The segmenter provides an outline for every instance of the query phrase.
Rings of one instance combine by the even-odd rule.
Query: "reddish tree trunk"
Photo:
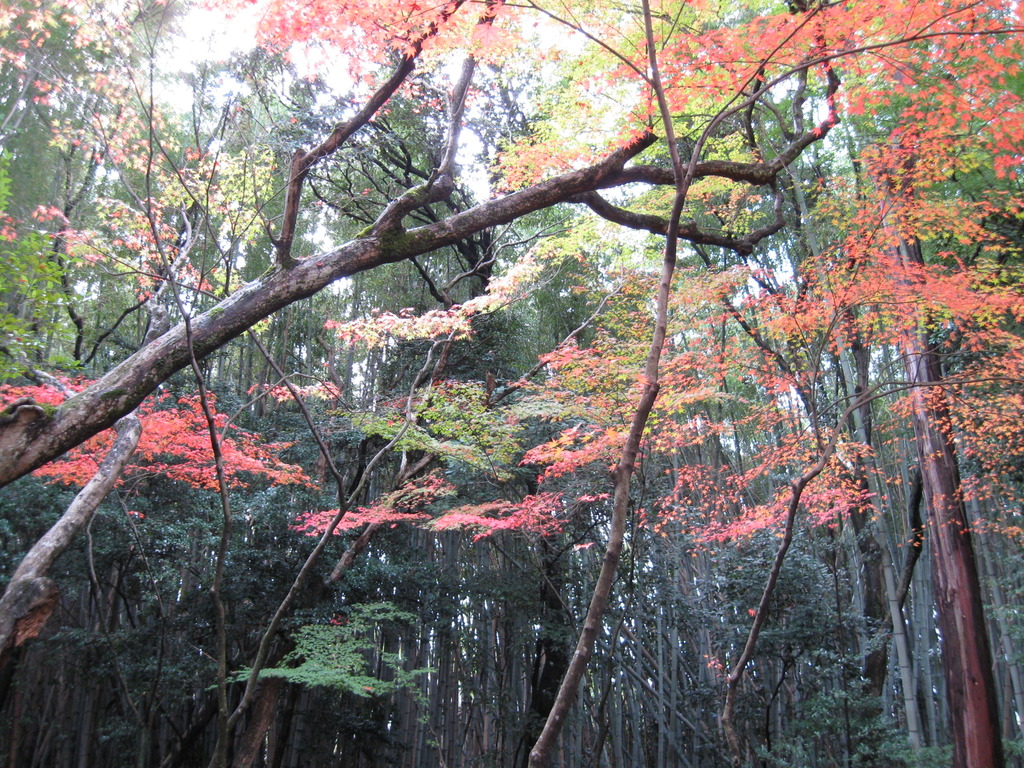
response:
[[[934,562],[933,576],[939,629],[941,633],[942,661],[951,721],[950,725],[954,750],[953,768],[1001,768],[1004,764],[990,648],[987,635],[979,577],[962,492],[946,396],[937,384],[942,378],[939,357],[928,341],[925,330],[917,329],[905,335],[902,351],[911,388],[912,419],[931,531]],[[921,264],[923,260],[917,242],[901,242],[899,255],[903,264]]]
[[[264,680],[261,684],[257,700],[240,746],[237,750],[232,764],[233,768],[250,768],[254,765],[262,750],[268,732],[275,719],[277,702],[285,681],[281,678],[271,677]]]

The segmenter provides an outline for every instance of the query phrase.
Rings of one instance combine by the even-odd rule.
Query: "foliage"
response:
[[[393,527],[400,522],[418,522],[431,519],[427,509],[444,497],[454,495],[456,489],[437,473],[431,473],[381,497],[372,507],[366,508],[361,507],[346,513],[335,529],[335,535],[369,524],[389,524]],[[333,510],[305,513],[299,516],[294,528],[308,535],[321,535],[339,510]]]
[[[155,397],[141,407],[143,434],[130,465],[126,469],[120,482],[129,486],[155,475],[207,490],[216,490],[215,463],[208,432],[197,395],[183,396],[174,401],[168,393]],[[216,411],[216,399],[212,397],[207,399],[213,411],[229,484],[234,487],[245,487],[249,478],[258,477],[268,482],[281,485],[305,483],[309,480],[300,466],[282,461],[278,455],[289,447],[289,443],[267,443],[258,435],[231,425],[227,415]],[[113,441],[112,432],[103,432],[59,460],[40,469],[35,475],[68,484],[84,486],[95,473]],[[64,401],[65,396],[52,386],[7,386],[0,389],[0,397],[10,401],[27,398],[36,403],[52,407]],[[62,385],[72,390],[80,390],[89,384],[86,380],[66,381]]]
[[[294,634],[295,648],[285,656],[281,665],[263,670],[262,675],[282,678],[291,682],[314,686],[330,686],[361,696],[386,696],[400,689],[414,687],[418,676],[428,673],[428,669],[407,669],[406,660],[393,653],[384,653],[380,660],[389,677],[384,680],[370,668],[367,656],[376,646],[372,632],[383,623],[391,626],[415,623],[416,616],[385,602],[360,604],[349,609],[342,618],[337,618],[325,625],[308,625],[297,628]]]
[[[937,594],[910,554],[943,532],[921,527],[914,478],[923,411],[951,450],[983,573],[992,580],[1000,678],[1019,681],[1019,508],[1024,487],[1021,248],[1024,87],[1019,9],[994,2],[895,0],[880,3],[653,3],[650,12],[613,3],[407,3],[241,0],[206,4],[201,24],[188,4],[19,2],[0,10],[0,397],[0,470],[44,442],[50,461],[3,493],[0,520],[7,574],[95,472],[113,439],[104,426],[138,406],[144,436],[117,488],[51,574],[63,594],[47,630],[0,682],[3,748],[12,764],[157,764],[227,763],[226,745],[259,744],[267,765],[523,765],[582,632],[595,643],[577,712],[562,712],[564,764],[722,764],[728,748],[771,765],[912,765],[940,759],[947,733],[934,721],[921,751],[906,746],[907,713],[917,706],[935,718],[947,628],[935,626]],[[165,34],[178,24],[238,29],[263,47],[191,60],[190,45]],[[895,648],[883,571],[907,579],[903,613],[910,650]],[[615,561],[603,623],[584,622],[600,568]],[[719,725],[724,691],[737,691],[740,751]],[[242,693],[246,673],[265,650],[273,685]],[[210,407],[225,472],[221,486],[202,407]],[[664,248],[672,210],[680,210],[678,254]],[[904,699],[896,663],[906,663],[919,694]],[[937,359],[931,380],[913,379],[910,362]],[[626,521],[624,547],[604,554],[619,517]],[[56,374],[76,398],[34,383]],[[334,539],[314,544],[347,502]]]
[[[11,199],[11,184],[7,162],[0,156],[0,295],[5,303],[0,318],[0,354],[4,358],[0,370],[0,382],[12,379],[24,371],[28,362],[45,357],[53,334],[61,332],[57,315],[62,303],[58,268],[47,257],[48,240],[44,235],[27,227],[6,213]],[[52,215],[44,210],[35,214],[42,221]]]

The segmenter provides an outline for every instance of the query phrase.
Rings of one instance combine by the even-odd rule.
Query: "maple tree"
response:
[[[61,10],[24,3],[2,15],[3,55],[17,73],[5,84],[4,151],[36,106],[64,154],[65,190],[33,234],[12,213],[5,249],[28,265],[29,288],[0,272],[0,289],[16,298],[3,329],[13,376],[70,361],[90,369],[92,382],[59,403],[41,388],[11,389],[0,422],[0,483],[34,472],[86,484],[113,438],[102,431],[136,413],[143,430],[124,481],[152,471],[221,494],[222,522],[212,592],[217,632],[217,741],[210,760],[226,766],[232,733],[252,706],[269,718],[255,691],[273,639],[333,532],[365,527],[352,548],[361,552],[373,532],[409,521],[420,531],[463,531],[478,543],[507,531],[527,532],[545,552],[584,511],[608,518],[602,558],[574,655],[544,639],[562,686],[536,682],[545,702],[532,711],[547,722],[528,761],[547,765],[602,634],[631,523],[661,537],[692,536],[709,548],[779,530],[779,545],[741,637],[721,647],[724,742],[738,765],[758,742],[733,716],[797,533],[852,530],[864,569],[861,619],[868,625],[904,622],[889,544],[911,440],[922,468],[950,709],[966,715],[952,737],[956,765],[1000,765],[999,722],[966,503],[1006,505],[1019,494],[1003,442],[1013,438],[1020,376],[1019,187],[1022,130],[1018,12],[992,3],[898,1],[884,4],[642,4],[639,11],[603,3],[464,3],[238,2],[215,4],[240,23],[253,16],[265,51],[306,68],[312,81],[289,80],[282,97],[255,76],[244,82],[256,95],[223,96],[197,86],[191,126],[173,127],[173,109],[157,103],[158,84],[103,56],[110,41],[133,31],[156,53],[142,14],[110,4],[94,19],[73,3]],[[206,382],[234,366],[223,348],[249,331],[254,341],[237,359],[263,371],[252,391],[261,410],[277,395],[324,395],[323,423],[343,422],[365,455],[350,477],[335,464],[336,445],[301,405],[338,500],[310,505],[291,520],[321,537],[259,640],[239,704],[230,706],[224,567],[232,540],[232,495],[245,491],[239,472],[256,472],[277,485],[307,480],[248,431],[227,436]],[[481,339],[491,319],[537,300],[558,269],[587,276],[568,290],[587,310],[523,377],[480,356],[464,379],[450,373],[452,351]],[[402,264],[421,285],[416,307],[361,306],[358,281]],[[40,51],[58,29],[82,55],[79,79],[49,79]],[[345,308],[331,317],[301,344],[293,303],[313,297]],[[199,395],[161,409],[145,405],[161,383],[190,367]],[[864,632],[855,642],[876,697],[885,684],[888,652]],[[481,138],[492,194],[470,189],[465,135]],[[421,372],[385,394],[388,371],[412,348],[428,348]],[[20,343],[33,311],[55,341]],[[121,317],[75,293],[117,292]],[[284,371],[294,365],[330,381],[302,389]],[[523,117],[500,143],[490,112]],[[135,319],[135,343],[113,350],[119,327]],[[340,407],[356,384],[368,390],[372,404]],[[535,222],[558,206],[574,212],[551,229]],[[505,77],[528,82],[514,106]],[[86,305],[104,320],[95,330],[82,319]],[[375,475],[394,452],[393,478]],[[272,322],[279,350],[262,346]],[[957,697],[974,678],[979,696]],[[917,701],[904,689],[908,721]],[[347,354],[345,381],[333,366]],[[913,667],[900,645],[900,668]]]
[[[155,398],[140,409],[142,436],[134,451],[132,460],[121,473],[120,485],[130,485],[145,477],[156,475],[206,490],[216,490],[214,460],[196,396],[183,396],[170,405],[166,395]],[[287,443],[265,443],[255,434],[231,426],[227,415],[214,411],[216,424],[224,437],[221,442],[229,484],[240,487],[253,478],[275,484],[306,483],[308,479],[301,467],[282,461],[278,455],[291,445]],[[36,476],[71,485],[84,486],[99,467],[97,459],[108,452],[113,436],[105,431],[37,471]],[[56,408],[66,396],[53,387],[9,387],[0,388],[0,396],[7,402],[22,400]],[[87,381],[68,382],[72,393],[89,385]]]
[[[3,618],[0,629],[0,657],[6,659],[14,649],[40,631],[55,603],[56,585],[45,577],[49,568],[91,518],[102,499],[119,484],[129,489],[121,502],[130,506],[132,497],[141,494],[149,478],[161,477],[199,489],[216,490],[215,461],[207,429],[195,397],[182,397],[173,409],[160,409],[144,403],[138,415],[120,420],[115,429],[98,435],[35,473],[38,477],[83,488],[63,516],[26,555],[12,576],[1,600]],[[281,461],[278,455],[288,445],[262,443],[256,435],[238,429],[219,443],[227,480],[234,487],[244,487],[252,478],[283,485],[309,482],[301,467]],[[88,382],[55,382],[58,386],[0,387],[0,396],[5,402],[32,403],[37,407],[54,407]],[[216,421],[223,434],[230,428],[226,415],[216,414]],[[128,514],[143,519],[145,514],[128,509]]]

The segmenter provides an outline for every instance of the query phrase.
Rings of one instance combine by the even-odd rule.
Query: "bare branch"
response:
[[[339,123],[325,140],[307,152],[297,148],[291,160],[285,202],[284,217],[280,236],[274,240],[277,264],[281,267],[292,267],[296,262],[291,253],[298,217],[303,183],[311,168],[321,160],[331,155],[353,134],[371,120],[377,112],[394,94],[412,72],[425,42],[437,34],[441,25],[451,17],[463,4],[466,0],[455,0],[444,9],[438,22],[433,22],[409,44],[408,51],[389,79],[371,96],[355,116],[343,123]]]

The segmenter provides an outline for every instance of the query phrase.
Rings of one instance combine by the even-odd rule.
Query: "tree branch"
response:
[[[424,43],[435,36],[443,23],[449,19],[466,0],[455,0],[441,14],[440,22],[433,22],[418,36],[410,42],[407,52],[391,76],[370,98],[354,117],[343,123],[339,123],[325,140],[308,152],[298,148],[292,156],[286,192],[284,214],[281,233],[274,241],[277,265],[282,268],[294,266],[296,262],[291,253],[298,217],[303,183],[311,168],[318,162],[334,153],[349,137],[366,124],[393,95],[412,72]]]
[[[621,171],[623,164],[651,145],[656,138],[649,133],[592,166],[548,179],[528,188],[481,204],[438,223],[412,229],[397,238],[385,232],[355,239],[334,250],[300,261],[292,268],[274,270],[243,287],[191,321],[191,337],[197,359],[207,355],[284,306],[313,295],[337,279],[439,249],[495,225],[504,224],[604,185],[608,179]],[[112,424],[135,407],[164,380],[190,363],[189,347],[184,327],[181,323],[110,370],[90,387],[62,404],[51,416],[39,409],[20,412],[18,417],[0,425],[0,487],[58,456]]]
[[[75,537],[88,523],[97,508],[113,487],[137,445],[142,431],[141,421],[132,413],[122,418],[116,425],[117,436],[111,448],[93,476],[77,495],[62,516],[28,551],[15,571],[0,601],[0,668],[4,665],[15,647],[36,636],[43,626],[58,598],[57,585],[45,576],[47,571]]]

